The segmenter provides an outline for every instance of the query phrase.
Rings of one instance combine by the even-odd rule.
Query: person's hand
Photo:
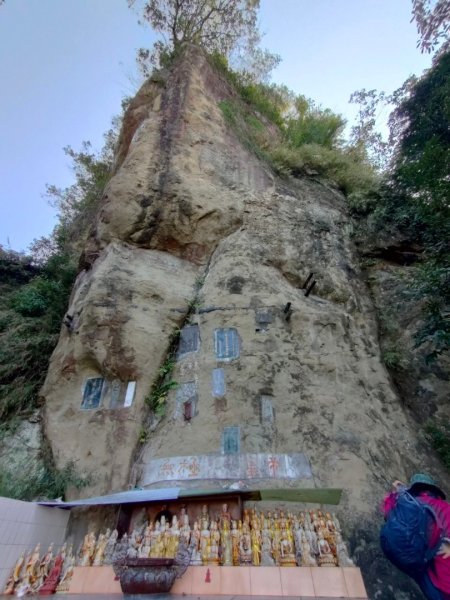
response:
[[[405,486],[406,485],[402,482],[398,480],[395,480],[392,484],[392,491],[395,492],[399,492],[401,488],[404,488]]]
[[[437,553],[439,555],[446,559],[450,557],[450,543],[448,542],[443,542],[440,547]]]

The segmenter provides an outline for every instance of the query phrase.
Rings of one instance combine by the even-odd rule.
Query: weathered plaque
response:
[[[123,383],[119,380],[114,380],[109,384],[110,394],[110,400],[109,407],[112,409],[119,408],[123,403]]]
[[[257,312],[255,317],[256,323],[260,325],[265,326],[271,323],[272,323],[272,316],[270,312],[270,311],[263,312],[261,311],[262,312]]]
[[[273,399],[272,396],[262,395],[261,398],[261,419],[262,423],[273,423],[274,419]]]
[[[199,328],[197,324],[192,325],[183,327],[180,333],[179,345],[178,352],[178,357],[182,356],[189,353],[198,351],[200,343],[200,339]]]
[[[135,392],[136,386],[136,382],[132,381],[130,381],[129,383],[128,381],[125,397],[123,406],[126,408],[131,406],[134,399]]]
[[[151,460],[144,465],[140,485],[149,485],[156,482],[171,481],[232,479],[236,480],[269,479],[312,479],[311,465],[305,454],[301,453],[284,454],[248,453],[194,455],[170,457]]]
[[[96,408],[100,405],[104,379],[100,377],[96,378],[89,378],[85,383],[81,408],[86,409],[92,409]]]
[[[222,450],[223,454],[235,454],[239,453],[240,445],[240,428],[236,426],[232,426],[230,427],[225,427],[223,431],[222,442]]]
[[[237,331],[235,328],[223,328],[215,330],[215,353],[217,358],[223,360],[229,360],[238,358],[240,354],[239,343],[239,339]]]
[[[212,393],[214,397],[220,398],[225,396],[226,392],[225,376],[223,368],[217,368],[213,370],[212,377]]]

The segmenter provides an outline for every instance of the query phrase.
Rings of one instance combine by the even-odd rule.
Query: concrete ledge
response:
[[[175,581],[171,591],[171,595],[188,596],[229,596],[261,596],[277,598],[306,598],[310,599],[339,598],[366,600],[367,596],[360,569],[356,567],[339,568],[335,567],[244,567],[190,566],[182,578]],[[112,566],[101,567],[75,567],[68,594],[121,594],[120,582],[116,580]]]

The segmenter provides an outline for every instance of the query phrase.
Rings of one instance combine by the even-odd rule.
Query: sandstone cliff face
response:
[[[218,103],[232,93],[199,50],[189,49],[164,83],[148,81],[131,104],[124,122],[115,174],[106,190],[103,204],[85,252],[68,311],[74,320],[71,329],[64,327],[42,392],[46,405],[46,429],[59,467],[70,460],[93,477],[93,486],[82,495],[120,490],[130,485],[205,485],[216,476],[223,486],[236,480],[218,468],[229,426],[232,430],[251,486],[341,488],[344,494],[338,511],[352,539],[352,549],[361,562],[374,592],[383,567],[371,531],[378,526],[376,511],[381,495],[395,477],[406,479],[413,469],[427,467],[443,477],[432,458],[425,458],[412,421],[403,408],[380,357],[377,322],[371,297],[358,267],[344,199],[336,190],[313,180],[281,180],[243,147],[224,121]],[[149,425],[144,401],[167,354],[173,329],[188,324],[196,341],[179,354],[173,376],[180,386],[169,393],[165,418],[153,420],[149,435],[140,434]],[[83,411],[81,404],[87,379],[100,377],[117,386],[136,381],[132,406],[112,407],[112,391],[105,385],[99,407]],[[283,475],[265,478],[257,465],[268,457],[291,460]],[[317,284],[308,297],[300,287],[312,271]],[[186,420],[185,401],[192,403]]]

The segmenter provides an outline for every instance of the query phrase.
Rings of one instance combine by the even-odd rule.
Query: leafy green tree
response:
[[[422,244],[424,248],[424,260],[411,285],[411,291],[417,299],[422,301],[424,309],[424,319],[416,339],[418,345],[426,344],[429,359],[434,359],[440,354],[449,352],[450,346],[450,181],[449,177],[450,161],[450,51],[439,56],[432,67],[419,79],[410,79],[400,93],[401,100],[390,118],[396,142],[391,170],[386,180],[381,202],[375,212],[379,222],[383,227],[389,222],[393,222],[413,240]]]
[[[148,76],[154,67],[158,68],[167,66],[174,56],[178,54],[183,44],[190,43],[200,46],[209,54],[218,53],[230,59],[233,53],[236,60],[240,60],[242,64],[241,70],[251,74],[254,80],[261,81],[266,79],[270,71],[280,61],[279,57],[258,47],[261,39],[257,26],[257,18],[260,0],[128,0],[128,5],[137,9],[141,15],[141,21],[149,24],[158,37],[151,50],[142,48],[138,52],[138,62],[144,75]]]

